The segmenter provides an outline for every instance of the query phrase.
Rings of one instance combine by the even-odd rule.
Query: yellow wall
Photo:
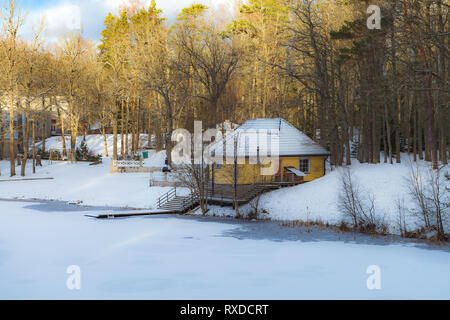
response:
[[[322,156],[313,156],[309,157],[283,157],[279,159],[282,160],[283,167],[288,167],[290,166],[299,169],[299,159],[310,159],[310,173],[307,173],[303,181],[311,181],[324,176],[324,161],[326,157]],[[261,167],[260,165],[252,165],[248,164],[248,159],[246,159],[246,164],[242,164],[238,165],[238,184],[250,184],[257,182],[261,179],[260,173]],[[221,169],[215,169],[214,176],[215,183],[220,184],[232,184],[233,170],[232,165],[224,164]]]
[[[295,158],[296,164],[295,168],[296,167],[298,170],[299,163],[299,159],[310,159],[310,173],[308,173],[305,178],[304,176],[304,181],[311,181],[319,178],[324,176],[325,169],[324,166],[326,157],[320,156],[317,156],[313,157],[303,157]],[[286,166],[286,165],[283,160],[283,166],[287,167]]]

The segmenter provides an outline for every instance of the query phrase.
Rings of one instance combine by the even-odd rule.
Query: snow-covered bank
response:
[[[137,173],[115,174],[109,173],[110,163],[109,158],[104,158],[102,164],[92,166],[85,162],[74,163],[53,161],[43,161],[43,167],[37,167],[37,174],[31,175],[31,162],[28,161],[27,176],[35,178],[42,177],[53,177],[53,180],[0,182],[0,198],[39,199],[69,201],[89,205],[143,208],[155,208],[157,198],[167,192],[171,188],[161,187],[149,187],[149,173]],[[1,179],[8,179],[9,161],[0,161]]]
[[[315,221],[319,220],[333,224],[339,223],[343,217],[338,205],[338,197],[341,190],[341,169],[336,169],[320,179],[290,188],[285,188],[264,194],[260,199],[259,210],[267,212],[267,217],[278,220],[292,220]],[[384,217],[391,228],[390,232],[395,232],[398,217],[396,203],[401,198],[409,209],[413,209],[413,202],[409,194],[407,178],[409,174],[411,161],[406,155],[402,155],[402,164],[362,164],[353,158],[351,168],[353,174],[365,192],[369,192],[374,195],[376,208],[379,215]],[[235,212],[231,209],[212,206],[209,215],[219,215],[234,216]],[[422,220],[416,216],[407,215],[406,220],[407,225],[410,230],[422,226]],[[244,214],[252,210],[248,205],[240,208]],[[422,161],[418,164],[425,170],[430,164]],[[446,167],[450,170],[450,166]]]
[[[291,241],[272,241],[267,238],[257,240],[247,237],[235,237],[233,233],[246,232],[246,225],[228,223],[200,221],[194,218],[159,217],[107,220],[97,220],[84,217],[87,212],[47,212],[37,210],[26,203],[0,202],[0,298],[5,299],[250,299],[450,299],[449,251],[440,250],[426,250],[403,244],[390,245],[335,241]],[[367,267],[377,265],[381,272],[381,290],[368,290],[367,285]],[[66,285],[69,275],[66,268],[73,265],[80,267],[80,290],[69,290]]]
[[[149,187],[150,174],[144,173],[110,174],[109,171],[111,163],[109,158],[103,158],[102,164],[92,166],[85,162],[74,163],[54,161],[42,161],[44,167],[36,167],[37,173],[32,175],[32,161],[27,161],[26,178],[55,178],[51,180],[0,182],[0,198],[5,198],[57,200],[79,203],[96,206],[111,206],[141,208],[151,209],[155,208],[157,198],[166,193],[171,188],[161,187]],[[86,142],[88,149],[95,154],[105,154],[103,135],[86,135]],[[164,151],[149,150],[149,158],[144,160],[144,166],[160,168],[164,166],[166,156]],[[46,140],[46,149],[62,150],[62,137],[52,137]],[[9,173],[9,161],[3,159],[0,163],[0,179],[8,179]],[[107,135],[108,153],[112,154],[113,135]],[[147,135],[141,135],[141,145],[146,145]],[[77,147],[84,140],[80,135],[77,139]],[[66,147],[70,147],[70,137],[66,136]],[[16,173],[20,173],[20,167],[16,167]],[[187,190],[180,189],[180,194]],[[40,149],[40,142],[36,147]],[[119,136],[119,149],[120,147],[120,134]],[[131,142],[131,135],[128,140]]]

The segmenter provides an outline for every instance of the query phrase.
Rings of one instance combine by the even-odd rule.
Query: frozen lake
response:
[[[450,299],[450,255],[448,246],[438,248],[412,242],[324,231],[282,227],[276,222],[256,222],[197,217],[161,216],[100,220],[89,218],[84,215],[104,213],[118,208],[81,207],[58,202],[0,201],[0,298],[5,299],[250,299],[338,299],[423,298]],[[381,290],[368,290],[367,280],[371,275],[366,273],[368,266],[379,266]],[[66,284],[68,278],[74,275],[66,272],[69,266],[79,266],[80,289],[69,290]]]

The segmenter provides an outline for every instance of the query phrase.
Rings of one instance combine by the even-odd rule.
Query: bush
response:
[[[102,155],[100,154],[96,155],[88,155],[86,159],[88,161],[97,163],[102,161]]]
[[[441,166],[436,169],[429,167],[426,171],[417,164],[415,165],[411,163],[409,175],[407,180],[410,194],[413,200],[415,208],[411,210],[412,214],[419,216],[423,219],[425,229],[436,232],[439,240],[447,241],[445,225],[450,212],[450,196],[448,179],[448,172],[444,172],[446,166]]]
[[[82,141],[79,147],[77,148],[76,149],[76,160],[87,160],[87,156],[88,157],[90,152],[89,151],[87,145],[85,141]]]
[[[349,220],[354,230],[365,233],[376,234],[386,234],[388,231],[388,226],[383,217],[380,217],[377,212],[375,205],[375,198],[373,194],[362,189],[358,181],[354,178],[350,169],[348,168],[344,168],[341,174],[341,190],[339,196],[338,205],[343,214],[345,220]]]
[[[42,158],[40,159],[44,159],[48,160],[50,155],[48,151],[45,151],[45,153],[42,149],[38,149],[36,153],[36,155],[38,155]]]
[[[48,159],[51,160],[56,160],[54,161],[61,160],[62,158],[62,154],[57,150],[50,150],[52,151],[48,152],[49,156],[48,154]]]
[[[101,154],[94,155],[89,149],[85,141],[82,141],[80,145],[76,150],[76,160],[79,161],[84,161],[82,160],[93,162],[101,162],[102,156]]]

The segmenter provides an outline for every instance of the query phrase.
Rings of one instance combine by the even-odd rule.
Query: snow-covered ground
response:
[[[111,162],[110,158],[103,157],[103,164],[91,165],[86,162],[73,163],[58,161],[42,161],[43,166],[36,168],[36,174],[32,175],[32,161],[27,162],[26,178],[53,178],[53,180],[0,182],[0,198],[15,199],[33,199],[56,200],[79,203],[86,205],[141,208],[150,209],[155,208],[157,198],[169,191],[169,187],[149,187],[150,173],[117,173],[113,174],[109,173]],[[102,135],[87,135],[86,142],[89,150],[96,154],[104,154],[104,143]],[[144,166],[162,168],[165,161],[165,151],[156,152],[150,149],[149,158],[144,161]],[[50,137],[46,143],[46,149],[62,149],[62,137]],[[9,161],[3,159],[0,163],[0,180],[9,180]],[[112,135],[107,135],[109,151],[112,155]],[[78,137],[77,146],[81,143],[83,137]],[[68,135],[66,139],[67,146],[71,145]],[[188,192],[182,188],[178,192],[182,194]],[[141,134],[141,140],[146,141],[146,136]],[[20,174],[20,167],[16,167],[16,173]],[[19,175],[13,179],[21,179]],[[119,149],[120,147],[120,134],[119,136]],[[155,172],[153,176],[159,173]]]
[[[87,205],[111,206],[141,208],[155,208],[157,198],[169,191],[169,187],[149,187],[150,173],[109,173],[110,163],[109,158],[104,158],[102,164],[92,166],[85,162],[76,163],[43,161],[43,167],[37,167],[37,174],[31,175],[31,162],[28,162],[28,170],[27,177],[37,178],[48,177],[55,178],[52,180],[0,182],[0,198],[36,199],[57,200],[77,202]],[[9,161],[0,161],[1,179],[9,179]],[[20,173],[20,167],[15,169]]]
[[[298,240],[285,238],[270,240],[270,230],[259,236],[252,235],[252,223],[259,224],[254,230],[264,228],[275,222],[244,222],[164,216],[106,220],[97,220],[83,216],[88,212],[64,210],[49,211],[48,205],[0,201],[0,299],[109,299],[329,299],[450,299],[450,254],[446,248],[432,250],[406,243],[391,244],[370,240],[361,243],[351,238],[344,242],[328,232],[300,235]],[[366,269],[372,265],[379,266],[381,290],[368,290]],[[71,275],[66,272],[68,267],[74,265],[80,268],[81,290],[69,290],[65,284]],[[278,234],[283,237],[288,233],[278,230]],[[326,235],[335,240],[327,240]]]
[[[338,198],[341,187],[341,169],[337,169],[327,173],[324,177],[295,187],[285,188],[264,194],[260,199],[259,210],[268,212],[270,219],[314,221],[320,220],[333,224],[339,223],[342,219],[342,214],[338,207]],[[411,161],[406,154],[402,154],[402,164],[361,164],[356,159],[352,159],[351,171],[354,177],[354,181],[358,181],[361,188],[365,193],[370,192],[374,196],[377,213],[384,218],[391,227],[390,231],[395,233],[398,216],[396,204],[397,199],[403,199],[408,209],[412,209],[413,203],[409,194],[407,177],[409,176]],[[214,206],[210,210],[209,215],[228,216],[236,215],[233,209]],[[422,222],[417,216],[407,215],[406,222],[409,230],[415,229],[422,226]],[[420,160],[419,165],[424,175],[430,164]],[[245,206],[240,209],[244,214],[253,209],[249,206]],[[447,169],[450,173],[450,164]]]

